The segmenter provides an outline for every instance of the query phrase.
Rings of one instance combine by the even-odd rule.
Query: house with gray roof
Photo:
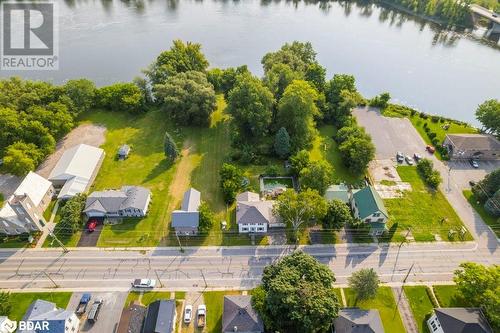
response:
[[[22,320],[24,322],[31,322],[36,327],[45,327],[42,325],[47,325],[47,329],[43,330],[19,329],[18,333],[37,333],[41,332],[62,333],[72,333],[79,332],[80,321],[74,312],[59,308],[54,303],[38,299],[31,304]]]
[[[389,216],[382,199],[373,186],[368,186],[360,190],[354,191],[351,201],[351,207],[354,217],[359,219],[370,226],[370,235],[381,235],[387,230],[386,226]]]
[[[185,192],[180,210],[174,210],[172,213],[172,222],[171,226],[175,229],[176,233],[180,235],[194,235],[198,233],[199,221],[199,213],[198,209],[201,203],[201,193],[194,188],[190,188]]]
[[[142,333],[173,333],[177,317],[175,300],[157,300],[149,305],[147,311],[143,326]]]
[[[222,324],[222,333],[232,333],[236,332],[241,333],[264,333],[264,325],[262,320],[259,315],[254,309],[251,304],[251,296],[245,295],[232,295],[224,297]]]
[[[471,158],[481,160],[496,160],[500,159],[500,141],[495,138],[494,136],[485,134],[447,134],[443,143],[443,144],[448,150],[449,155],[451,159],[469,159]]]
[[[364,310],[357,308],[345,308],[340,310],[338,316],[335,320],[334,325],[334,333],[384,333],[384,330],[379,312],[377,309]]]
[[[149,189],[138,186],[124,186],[119,190],[112,190],[96,191],[90,194],[87,198],[85,208],[83,211],[88,217],[109,217],[113,218],[120,217],[142,217],[146,216],[148,211],[151,200],[151,193]]]
[[[493,331],[480,308],[435,308],[433,315],[426,321],[430,332],[435,333],[493,333]]]
[[[260,200],[259,194],[247,191],[237,195],[236,200],[237,201],[236,208],[236,222],[238,226],[239,233],[267,233],[268,228],[284,226],[277,217],[273,213],[273,209],[274,201],[270,200]]]

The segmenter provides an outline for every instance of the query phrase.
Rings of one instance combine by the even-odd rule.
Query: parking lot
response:
[[[80,332],[98,333],[105,332],[112,333],[116,331],[128,292],[111,292],[107,293],[99,292],[94,293],[90,292],[92,296],[91,300],[86,309],[86,313],[80,317]],[[86,320],[89,311],[93,302],[97,299],[101,299],[104,301],[96,323],[92,324]],[[74,292],[70,300],[67,309],[72,311],[76,311],[81,297],[83,293]]]
[[[451,169],[450,173],[453,181],[460,189],[466,189],[470,188],[469,182],[472,181],[477,182],[481,180],[489,173],[495,170],[500,168],[500,161],[478,161],[479,167],[477,169],[472,167],[469,161],[450,161],[446,163]]]

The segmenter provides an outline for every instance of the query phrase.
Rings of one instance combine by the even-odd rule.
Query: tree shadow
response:
[[[145,178],[142,183],[146,183],[154,179],[159,176],[171,167],[174,163],[168,159],[166,158],[156,165]]]

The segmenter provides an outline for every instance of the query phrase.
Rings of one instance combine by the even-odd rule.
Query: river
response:
[[[394,11],[371,5],[361,5],[350,2],[313,3],[277,1],[242,0],[238,1],[192,0],[68,0],[59,2],[60,25],[59,30],[60,65],[58,71],[1,71],[0,77],[15,75],[61,83],[72,78],[87,77],[102,85],[118,81],[128,81],[139,74],[161,51],[170,47],[172,40],[177,38],[201,43],[211,66],[223,67],[247,64],[254,74],[262,75],[261,58],[267,52],[278,48],[288,40],[310,41],[317,52],[319,62],[327,68],[329,78],[335,73],[350,73],[356,77],[359,90],[368,97],[384,91],[390,92],[394,101],[409,105],[431,114],[438,114],[477,124],[474,118],[474,111],[477,105],[488,98],[500,98],[500,52],[497,45],[492,45],[466,34],[440,31],[439,27]]]

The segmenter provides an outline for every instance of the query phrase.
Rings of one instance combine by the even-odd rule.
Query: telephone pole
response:
[[[50,229],[49,234],[52,238],[53,236],[53,238],[59,245],[63,250],[63,253],[68,253],[69,251],[65,246],[57,237],[54,233],[52,229],[51,231]]]

